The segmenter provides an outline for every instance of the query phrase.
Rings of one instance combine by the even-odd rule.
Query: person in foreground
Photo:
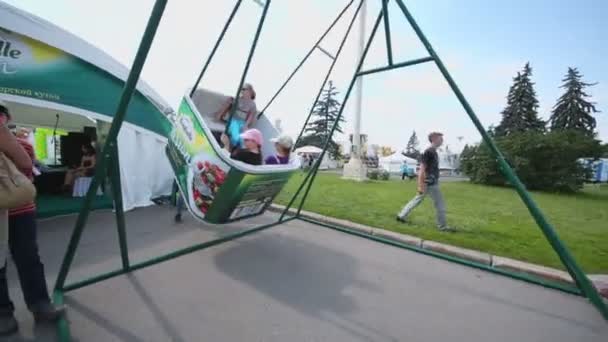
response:
[[[36,212],[35,203],[30,203],[18,208],[9,209],[9,248],[15,264],[26,304],[37,322],[53,322],[59,319],[65,311],[64,307],[56,307],[51,303],[45,279],[44,266],[41,261],[38,252],[37,237]],[[10,119],[9,109],[0,101],[0,149],[19,169],[25,175],[31,179],[33,178],[33,148],[28,142],[12,136],[5,126]],[[7,335],[18,331],[18,324],[13,314],[14,306],[9,297],[6,270],[6,263],[4,262],[0,271],[0,335]]]
[[[429,148],[425,150],[421,158],[421,164],[418,176],[418,187],[416,196],[406,204],[396,217],[397,221],[405,223],[407,218],[414,208],[415,208],[423,201],[427,194],[432,198],[435,207],[437,224],[440,231],[454,231],[447,225],[446,218],[446,209],[442,194],[439,187],[439,159],[437,149],[443,144],[443,134],[438,132],[434,132],[429,134],[428,138],[431,144]]]
[[[231,158],[252,165],[262,165],[262,160],[261,147],[263,139],[262,133],[254,128],[247,130],[240,135],[240,139],[242,140],[242,147],[235,146],[231,146],[231,139],[226,134],[222,134],[221,139],[225,149],[231,153]]]
[[[269,165],[288,164],[290,160],[291,149],[293,146],[293,142],[292,138],[286,135],[271,139],[270,141],[275,143],[276,155],[268,156],[265,160],[264,164]]]

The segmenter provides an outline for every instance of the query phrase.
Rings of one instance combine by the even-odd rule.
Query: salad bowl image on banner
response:
[[[188,199],[191,206],[199,215],[203,216],[207,213],[219,190],[226,180],[230,167],[216,157],[204,154],[199,154],[193,160],[190,166],[188,174],[188,187],[190,195]]]

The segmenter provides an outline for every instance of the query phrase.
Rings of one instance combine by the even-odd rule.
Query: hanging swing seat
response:
[[[252,165],[231,159],[229,153],[222,148],[217,138],[225,129],[226,124],[216,119],[216,114],[227,100],[228,96],[197,87],[190,98],[190,90],[185,94],[177,112],[169,116],[173,126],[167,148],[167,153],[175,174],[178,185],[187,202],[187,206],[195,218],[208,223],[224,223],[262,214],[299,166],[295,159],[284,165]],[[262,157],[270,156],[276,154],[274,144],[269,140],[281,134],[263,114],[252,126],[263,133]]]

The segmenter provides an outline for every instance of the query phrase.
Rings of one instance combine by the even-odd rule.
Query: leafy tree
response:
[[[528,62],[522,71],[517,73],[513,80],[513,84],[510,89],[507,98],[507,105],[501,113],[502,119],[495,132],[497,136],[507,136],[518,132],[533,131],[541,132],[545,130],[545,122],[538,118],[538,114],[537,110],[539,105],[534,88],[534,84],[531,80],[532,70]]]
[[[582,189],[583,184],[590,176],[590,170],[586,168],[579,162],[580,158],[598,158],[601,154],[601,144],[598,140],[584,133],[570,130],[571,131],[553,131],[547,134],[541,134],[532,131],[512,134],[508,136],[498,137],[496,142],[510,165],[516,172],[521,180],[529,189],[550,191],[573,192]],[[463,151],[462,161],[462,170],[473,182],[491,185],[509,185],[506,179],[502,174],[496,159],[492,154],[487,144],[483,142],[472,149],[470,147],[467,152]]]
[[[558,100],[553,109],[550,119],[550,124],[551,130],[576,130],[592,136],[596,126],[596,121],[592,114],[599,112],[596,108],[594,103],[587,100],[590,96],[585,92],[585,88],[595,85],[597,83],[586,83],[582,81],[582,76],[576,68],[568,68],[568,72],[563,80],[563,84],[561,88],[566,89],[564,93]]]
[[[305,128],[303,137],[299,141],[297,147],[310,145],[322,148],[326,140],[330,139],[328,151],[332,158],[338,158],[340,155],[340,146],[333,138],[329,136],[332,127],[338,118],[339,111],[341,106],[340,102],[336,98],[339,93],[331,80],[329,81],[327,87],[324,89],[320,98],[314,106],[311,120]],[[346,122],[342,116],[337,124],[336,131],[342,133],[341,123]]]

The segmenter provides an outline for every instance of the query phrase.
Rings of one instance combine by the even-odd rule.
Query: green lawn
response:
[[[315,181],[304,209],[326,215],[416,236],[426,239],[483,251],[496,255],[504,256],[563,269],[558,259],[515,192],[507,188],[490,187],[461,182],[443,182],[442,187],[447,206],[449,223],[459,230],[455,233],[442,233],[435,229],[433,208],[429,198],[411,214],[410,224],[402,224],[395,221],[395,215],[415,193],[415,181],[372,181],[361,183],[341,180],[339,175],[320,173]],[[608,186],[600,188],[588,188],[583,192],[573,195],[533,193],[534,198],[582,267],[589,273],[608,273]],[[279,204],[286,204],[303,179],[304,173],[299,173],[293,177],[277,199]]]

